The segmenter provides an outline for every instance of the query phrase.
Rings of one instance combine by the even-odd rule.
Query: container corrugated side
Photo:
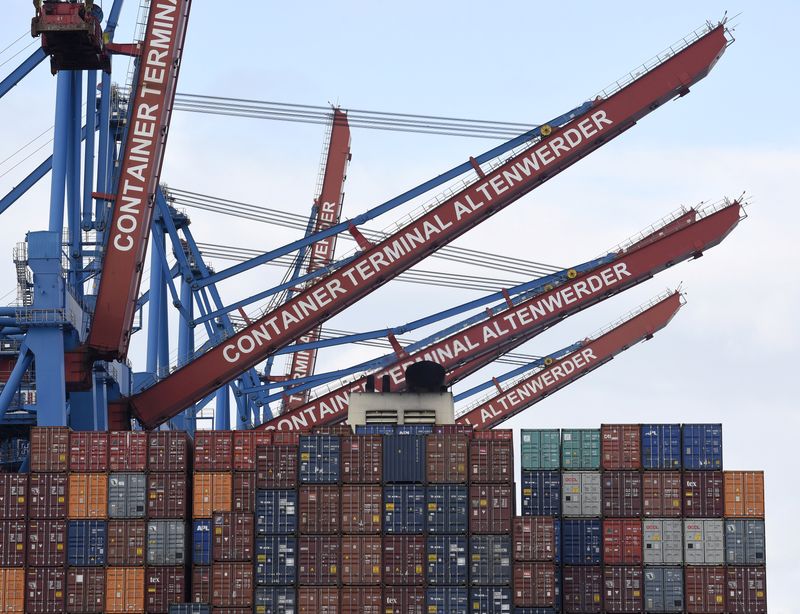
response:
[[[298,475],[300,483],[338,483],[340,476],[340,437],[331,435],[301,435],[299,442],[299,462]]]
[[[298,614],[338,614],[339,596],[339,590],[334,587],[326,587],[302,586],[297,589]]]
[[[767,610],[766,577],[766,570],[762,567],[749,567],[727,566],[726,571],[727,580],[726,585],[726,611],[732,614],[765,614]]]
[[[152,520],[147,522],[147,544],[146,559],[147,565],[166,566],[174,566],[186,564],[186,524],[179,520]]]
[[[59,613],[65,612],[66,586],[66,573],[64,568],[56,567],[27,567],[26,572],[26,587],[25,608],[28,613]]]
[[[497,534],[510,533],[512,528],[512,518],[514,514],[514,490],[512,485],[500,484],[472,484],[469,488],[469,506],[470,510],[469,529],[472,534]]]
[[[729,518],[743,517],[752,518],[763,518],[765,514],[764,471],[724,471],[724,517]]]
[[[382,600],[383,595],[380,586],[345,586],[340,589],[339,608],[339,614],[382,614]]]
[[[682,513],[682,484],[681,473],[677,471],[653,471],[645,470],[642,474],[642,516],[651,518],[662,517],[680,517]]]
[[[142,520],[109,520],[107,526],[107,537],[108,541],[107,564],[111,566],[144,566],[146,546],[146,522]]]
[[[665,565],[674,564],[682,564],[684,560],[684,552],[682,519],[646,519],[642,521],[643,531],[643,543],[644,547],[643,558],[645,564]]]
[[[552,563],[540,562],[516,562],[513,569],[514,605],[518,607],[554,607],[556,598],[555,585],[556,566]]]
[[[240,608],[252,606],[254,581],[252,563],[215,563],[211,569],[211,604],[216,608]]]
[[[148,460],[147,467],[149,471],[171,471],[185,473],[191,469],[191,445],[187,432],[177,431],[161,431],[148,433]]]
[[[4,473],[0,472],[0,519],[8,520],[25,519],[27,514],[28,496],[28,474]]]
[[[341,479],[344,484],[380,484],[383,473],[383,442],[381,437],[377,435],[359,435],[341,437],[340,447],[341,461]]]
[[[556,542],[556,521],[551,517],[542,516],[540,517],[514,517],[513,522],[513,549],[515,561],[538,561],[547,562],[555,560]]]
[[[383,537],[383,546],[382,559],[383,569],[382,580],[385,585],[424,585],[425,551],[425,537],[418,535],[387,535]]]
[[[383,594],[384,614],[425,614],[425,589],[420,586],[385,586]]]
[[[638,519],[603,519],[603,563],[607,565],[641,565],[643,561],[643,528],[642,521]]]
[[[426,605],[428,614],[468,614],[469,610],[469,591],[467,587],[453,586],[429,586],[426,590]]]
[[[640,517],[642,512],[642,476],[640,472],[634,471],[604,471],[602,475],[602,493],[603,513],[604,517]]]
[[[639,425],[621,424],[603,424],[601,428],[601,467],[605,470],[637,470],[641,468],[641,430]]]
[[[394,484],[384,486],[383,531],[387,534],[402,534],[421,533],[425,531],[425,486],[413,484]]]
[[[254,592],[254,610],[255,614],[297,614],[297,594],[294,586],[257,586]]]
[[[109,434],[109,471],[126,471],[130,472],[139,471],[145,471],[147,467],[147,434],[139,431],[114,431]]]
[[[255,585],[281,585],[294,584],[297,579],[297,541],[295,537],[283,535],[273,535],[269,536],[256,536],[255,541]]]
[[[210,604],[211,600],[212,582],[212,570],[210,566],[194,566],[191,571],[191,581],[190,598],[193,603],[201,603]]]
[[[426,493],[426,527],[428,532],[432,534],[455,534],[468,532],[468,486],[461,484],[436,484],[427,486]]]
[[[644,569],[644,607],[647,612],[660,613],[671,613],[678,614],[684,612],[683,568],[679,567],[663,567],[649,566]]]
[[[765,563],[765,524],[764,520],[748,519],[728,519],[724,521],[725,541],[725,562],[729,565],[757,565]]]
[[[697,566],[695,567],[685,567],[684,572],[684,583],[686,599],[686,614],[722,614],[725,610],[725,591],[726,579],[725,568],[721,566]]]
[[[107,519],[108,506],[108,476],[104,474],[80,474],[74,473],[68,475],[68,504],[67,517],[71,519]]]
[[[286,444],[284,445],[257,445],[256,470],[256,484],[258,489],[283,489],[296,488],[298,483],[298,445]]]
[[[513,482],[514,471],[513,456],[513,442],[505,439],[471,439],[469,446],[469,482],[474,483],[504,483],[509,484]]]
[[[237,561],[251,561],[253,557],[254,538],[255,532],[253,514],[226,512],[215,512],[212,519],[212,557],[214,561],[232,562]]]
[[[151,567],[146,570],[145,581],[145,607],[148,614],[168,614],[170,605],[184,602],[186,598],[186,581],[184,567]]]
[[[301,535],[298,539],[298,566],[297,570],[298,584],[303,585],[338,585],[340,577],[341,549],[341,542],[338,537],[330,536],[316,536]]]
[[[201,472],[221,472],[233,470],[233,453],[234,449],[233,438],[233,431],[223,430],[199,430],[195,432],[194,443],[194,471]]]
[[[68,469],[69,453],[69,429],[65,427],[32,427],[30,434],[30,472],[66,473]]]
[[[71,614],[81,614],[100,613],[104,612],[105,602],[105,588],[106,578],[105,569],[100,567],[75,567],[67,569],[66,590],[66,613]]]
[[[345,585],[380,585],[382,572],[382,542],[380,536],[357,536],[350,535],[341,537],[341,582]]]
[[[341,528],[340,515],[340,488],[336,485],[302,484],[299,489],[299,532],[307,534],[338,534]]]
[[[593,517],[600,516],[602,512],[602,498],[601,475],[599,471],[564,471],[561,476],[562,484],[562,512],[564,516],[576,516]]]
[[[64,519],[67,515],[67,499],[68,475],[59,473],[31,473],[29,483],[29,494],[28,517],[35,519]]]
[[[297,490],[281,489],[279,490],[259,490],[256,494],[256,514],[255,518],[257,534],[293,534],[297,531],[298,517]]]
[[[683,490],[683,516],[690,518],[722,518],[724,510],[723,488],[724,484],[722,471],[685,471],[682,478]]]
[[[723,470],[722,456],[723,452],[722,445],[722,424],[684,424],[682,428],[682,454],[683,470]]]
[[[5,612],[14,612],[19,613],[24,612],[25,593],[26,589],[25,580],[25,570],[22,568],[0,568],[0,611]]]
[[[539,429],[533,430],[523,429],[520,436],[521,442],[521,469],[526,470],[557,470],[561,468],[561,451],[560,447],[561,435],[559,429]]]
[[[342,484],[340,496],[341,504],[341,526],[343,534],[372,534],[381,532],[382,520],[382,507],[383,495],[381,486],[366,484]]]
[[[69,472],[104,472],[108,471],[109,447],[108,432],[71,432],[69,440]]]
[[[425,463],[426,459],[426,435],[401,435],[395,434],[383,436],[383,482],[388,483],[424,483],[426,479]]]
[[[237,430],[233,432],[233,459],[232,464],[234,471],[251,472],[256,472],[257,446],[268,446],[272,444],[272,432],[263,430]]]
[[[504,586],[473,586],[470,590],[470,602],[472,614],[505,614],[510,611],[513,603],[513,596],[511,588]]]
[[[426,542],[426,580],[429,585],[466,585],[468,581],[468,552],[467,537],[459,535],[428,535]]]
[[[211,520],[204,519],[202,520],[194,520],[192,524],[192,563],[195,565],[210,565],[212,562],[211,550],[212,546],[212,539]]]
[[[681,426],[677,424],[642,424],[641,432],[642,467],[647,470],[680,470],[682,466],[681,459]]]
[[[108,475],[108,517],[112,519],[140,519],[145,518],[146,510],[147,476],[144,472],[130,473],[115,472]]]
[[[27,525],[25,520],[0,520],[0,567],[22,567],[25,563],[25,559],[27,539]]]
[[[639,613],[643,611],[643,571],[641,567],[635,566],[615,566],[605,565],[603,569],[604,587],[603,607],[605,612],[610,614]]]
[[[256,476],[255,472],[234,472],[232,480],[232,511],[243,513],[255,513]]]
[[[232,473],[196,473],[193,477],[193,518],[211,518],[214,512],[220,512],[231,511],[232,505]]]
[[[67,526],[67,564],[71,566],[83,567],[94,566],[102,566],[106,565],[107,541],[107,527],[105,521],[68,521]]]
[[[470,538],[470,581],[472,585],[491,586],[509,586],[512,581],[512,559],[513,553],[510,535],[475,535]]]
[[[600,470],[600,429],[563,429],[561,434],[562,468],[566,470]]]
[[[685,519],[684,524],[684,560],[687,565],[712,565],[724,563],[724,534],[723,521],[719,519]]]
[[[66,565],[67,543],[67,535],[66,520],[30,520],[27,527],[28,539],[27,557],[26,561],[29,566],[62,566]]]
[[[601,521],[597,519],[564,519],[561,524],[562,540],[561,552],[562,560],[565,565],[599,565],[602,560],[602,536]]]
[[[141,568],[123,567],[109,567],[106,571],[106,589],[105,593],[106,603],[106,612],[116,614],[145,612],[144,585],[145,570]]]
[[[561,512],[561,473],[557,471],[533,471],[521,470],[522,516],[559,516]]]
[[[451,484],[466,483],[468,478],[467,474],[469,441],[467,435],[459,434],[434,434],[428,436],[425,441],[426,451],[426,476],[428,484]]]
[[[596,614],[601,612],[602,608],[603,578],[602,568],[598,566],[577,566],[565,565],[562,569],[562,599],[564,612],[570,614]]]
[[[189,509],[187,491],[188,486],[187,479],[183,474],[170,472],[152,472],[148,474],[147,485],[147,496],[148,518],[155,519],[186,519]]]

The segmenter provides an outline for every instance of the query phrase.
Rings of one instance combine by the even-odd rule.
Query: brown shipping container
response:
[[[28,502],[28,474],[4,473],[0,472],[0,519],[12,520],[15,519],[26,519],[26,514]]]
[[[341,536],[341,580],[344,585],[379,585],[381,581],[382,565],[381,561],[382,555],[382,544],[380,536]]]
[[[335,534],[340,532],[340,491],[337,485],[302,485],[299,489],[299,533],[304,534]]]
[[[546,608],[555,606],[555,567],[554,563],[536,562],[515,562],[513,570],[514,593],[513,602],[516,607],[537,607]]]
[[[143,566],[145,561],[146,525],[145,520],[109,520],[107,526],[107,558],[106,562],[108,566]]]
[[[301,432],[297,431],[272,431],[272,443],[275,445],[291,445],[298,446]]]
[[[513,461],[513,442],[509,440],[495,439],[484,440],[480,439],[472,439],[469,446],[469,463],[470,469],[469,478],[471,482],[480,483],[512,483],[514,474]]]
[[[255,472],[238,472],[233,474],[232,483],[232,511],[242,513],[255,513],[256,476]]]
[[[108,472],[109,444],[108,432],[71,432],[69,450],[69,472]]]
[[[66,520],[29,520],[28,525],[27,565],[32,566],[64,566],[66,562],[67,538]]]
[[[340,443],[340,454],[341,478],[343,483],[353,483],[376,484],[380,483],[382,478],[383,448],[382,436],[377,435],[343,436]]]
[[[27,526],[25,520],[4,520],[0,522],[0,567],[21,567],[25,565],[26,547],[26,540]]]
[[[347,423],[335,423],[337,424],[317,425],[312,426],[311,431],[312,434],[341,436],[348,436],[353,434],[353,430]]]
[[[66,474],[54,473],[32,473],[30,476],[28,497],[29,501],[28,514],[29,518],[51,519],[66,518],[67,512],[67,491],[68,479]]]
[[[726,575],[724,566],[687,566],[684,570],[684,587],[686,599],[686,614],[721,614],[725,611],[725,593]]]
[[[600,566],[564,566],[562,570],[562,589],[563,611],[568,614],[593,614],[600,613],[602,608],[602,594],[603,574]]]
[[[257,489],[292,489],[297,487],[298,479],[298,445],[271,445],[267,446],[257,446],[256,466],[257,470]]]
[[[64,473],[68,471],[69,440],[69,429],[65,427],[33,427],[30,433],[30,472]]]
[[[145,605],[147,614],[168,614],[170,604],[186,602],[185,569],[182,567],[148,567],[145,576]]]
[[[613,614],[622,613],[640,613],[644,610],[643,605],[643,571],[641,567],[635,566],[605,566],[603,570],[604,578],[604,597],[603,604],[604,612]]]
[[[601,425],[601,465],[603,470],[635,470],[641,468],[641,456],[640,425]]]
[[[255,532],[253,514],[245,513],[215,512],[212,519],[213,531],[212,552],[214,561],[232,562],[237,561],[251,561],[253,557],[254,538]]]
[[[467,483],[467,475],[469,440],[466,435],[454,435],[434,434],[426,437],[426,478],[429,483]]]
[[[553,561],[555,556],[555,522],[553,517],[545,516],[525,516],[513,518],[513,548],[515,561]]]
[[[121,471],[144,471],[147,467],[147,434],[143,432],[114,431],[109,434],[109,468],[110,472]]]
[[[339,614],[339,590],[334,587],[299,587],[297,593],[299,614]]]
[[[383,593],[383,604],[384,602],[383,614],[423,614],[427,611],[426,606],[425,589],[420,586],[385,586]]]
[[[171,471],[185,473],[190,469],[191,453],[190,443],[187,433],[182,431],[161,431],[148,433],[148,471]]]
[[[191,581],[191,589],[190,602],[195,603],[207,604],[211,603],[211,567],[205,566],[195,566],[192,568]]]
[[[215,607],[248,607],[252,606],[254,586],[253,569],[252,563],[217,563],[212,566],[212,587],[211,604]]]
[[[642,505],[642,478],[641,473],[633,471],[607,471],[602,473],[602,509],[604,517],[641,517]]]
[[[723,473],[719,471],[688,471],[683,473],[682,481],[683,485],[683,512],[685,518],[722,518],[724,509],[723,490]]]
[[[641,565],[643,561],[643,529],[641,519],[604,519],[602,523],[603,529],[603,562],[607,565]]]
[[[66,574],[64,569],[59,567],[28,567],[26,571],[26,613],[63,613],[65,609],[66,583]]]
[[[345,586],[340,590],[339,611],[340,614],[381,614],[382,610],[382,591],[380,587],[371,586],[365,587]]]
[[[644,517],[657,518],[680,517],[682,513],[682,486],[681,473],[677,471],[644,471],[642,479],[643,505],[642,513]]]
[[[515,511],[514,500],[514,490],[513,486],[502,484],[472,484],[470,488],[470,497],[469,506],[470,510],[469,527],[470,533],[481,534],[497,534],[510,533],[512,529],[512,519]]]
[[[305,536],[301,535],[298,540],[298,583],[305,585],[337,585],[339,581],[340,553],[341,542],[338,536]]]
[[[68,519],[105,519],[107,515],[107,474],[70,474],[68,484],[68,496],[69,504],[67,514]]]
[[[147,478],[147,514],[150,519],[185,519],[188,513],[187,492],[187,478],[184,474],[167,472],[150,472]]]
[[[250,472],[256,472],[256,463],[257,445],[263,445],[268,446],[272,444],[272,432],[263,430],[238,430],[233,432],[233,467],[234,471]]]
[[[230,512],[232,507],[232,473],[198,473],[193,475],[193,515],[194,519],[211,518],[214,512]]]
[[[145,612],[144,587],[145,570],[141,568],[121,567],[107,567],[106,572],[106,590],[105,594],[106,604],[106,612],[114,614],[125,613],[133,613],[137,614]]]
[[[0,568],[0,612],[14,612],[19,613],[24,612],[25,588],[25,570],[21,568],[14,568],[4,569]]]
[[[724,471],[724,517],[729,518],[763,518],[765,514],[764,495],[764,471]]]
[[[509,429],[492,429],[490,430],[484,430],[480,431],[476,430],[473,433],[473,438],[477,440],[513,441],[513,430]]]
[[[473,426],[465,424],[444,424],[442,425],[433,425],[433,434],[441,434],[450,435],[454,434],[465,435],[471,439],[475,431]]]
[[[227,430],[199,430],[195,432],[194,445],[194,471],[201,472],[220,472],[232,470],[233,450],[233,431]]]
[[[382,517],[382,490],[380,486],[353,484],[346,484],[341,487],[341,529],[344,534],[369,534],[380,533]]]
[[[66,611],[71,614],[81,614],[100,613],[104,612],[105,601],[106,577],[105,569],[101,567],[84,567],[80,568],[68,568],[66,586]]]
[[[766,614],[767,610],[766,583],[766,572],[764,567],[749,567],[728,566],[726,570],[727,578],[725,604],[726,602],[726,612],[733,614]]]
[[[384,536],[382,557],[383,567],[383,584],[388,585],[422,585],[425,581],[424,573],[425,565],[425,537],[417,535],[406,535],[402,536]]]

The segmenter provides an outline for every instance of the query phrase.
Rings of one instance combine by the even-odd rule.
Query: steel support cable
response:
[[[16,39],[10,43],[0,51],[0,56],[12,47],[17,43],[25,38],[30,35],[30,30],[28,29],[21,35]]]

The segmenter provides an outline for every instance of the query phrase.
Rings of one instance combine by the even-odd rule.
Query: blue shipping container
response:
[[[601,521],[597,519],[564,519],[561,525],[562,549],[562,560],[565,565],[600,565],[602,557],[602,538]]]
[[[518,607],[514,609],[514,614],[556,614],[556,610],[552,608],[524,608]]]
[[[255,606],[254,610],[256,614],[293,614],[297,612],[296,597],[296,592],[294,586],[279,586],[275,587],[258,587],[255,589],[254,602]]]
[[[433,433],[433,425],[429,424],[405,424],[395,426],[395,434],[400,435],[425,435]]]
[[[192,562],[196,565],[211,565],[212,561],[211,545],[212,546],[211,520],[197,520],[193,522],[192,545]]]
[[[468,578],[467,553],[467,537],[459,535],[432,535],[427,537],[426,550],[426,577],[428,584],[443,585],[466,585]]]
[[[490,586],[506,586],[512,583],[512,546],[511,535],[472,535],[470,539],[470,580],[473,585]]]
[[[384,501],[383,522],[384,532],[388,534],[417,534],[425,532],[425,487],[420,485],[386,485],[384,489]]]
[[[466,485],[448,484],[428,486],[426,491],[427,501],[426,505],[427,527],[428,532],[438,534],[450,534],[467,533],[468,527],[468,489]]]
[[[395,426],[386,424],[372,424],[368,425],[356,425],[355,430],[355,434],[360,435],[387,435],[394,434],[395,430]]]
[[[294,534],[297,529],[297,520],[298,510],[296,490],[282,489],[278,490],[257,490],[256,495],[256,534]]]
[[[469,610],[468,591],[467,587],[451,586],[429,586],[426,591],[426,612],[429,614],[468,614]]]
[[[299,443],[299,479],[301,483],[338,483],[340,475],[340,437],[332,435],[301,435]]]
[[[297,542],[295,537],[289,536],[258,536],[255,540],[255,554],[256,558],[255,571],[255,584],[260,585],[284,585],[296,583],[297,556]]]
[[[557,565],[561,563],[561,558],[562,530],[561,520],[557,518],[554,521],[554,561]],[[556,574],[557,578],[558,580],[558,574]]]
[[[184,603],[182,604],[173,604],[169,605],[168,614],[212,614],[212,610],[211,605],[194,603]]]
[[[643,424],[641,428],[641,441],[642,465],[644,469],[662,469],[681,470],[681,428],[679,424]]]
[[[470,591],[470,612],[473,614],[508,614],[512,608],[512,592],[510,588],[501,586],[488,586],[484,587],[473,587]]]
[[[683,424],[683,470],[722,470],[722,424]]]
[[[68,534],[67,556],[68,566],[105,566],[106,555],[107,527],[106,521],[90,520],[81,520],[79,521],[69,521],[67,530]]]
[[[561,514],[561,476],[559,471],[541,471],[521,470],[522,487],[522,516],[557,516]]]
[[[383,482],[388,483],[424,483],[426,475],[425,467],[426,451],[426,441],[424,435],[404,435],[397,434],[383,436]]]

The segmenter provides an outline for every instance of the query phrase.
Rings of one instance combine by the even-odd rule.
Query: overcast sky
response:
[[[539,123],[572,108],[703,23],[737,13],[736,40],[709,76],[681,100],[667,104],[631,130],[466,235],[456,245],[562,266],[589,260],[678,207],[748,193],[754,198],[746,219],[719,247],[565,322],[523,347],[528,354],[542,355],[580,339],[662,291],[682,283],[688,302],[665,331],[504,425],[511,428],[596,427],[602,422],[723,422],[726,468],[766,470],[770,612],[792,614],[800,579],[800,543],[793,514],[800,508],[795,448],[800,424],[796,410],[798,273],[798,213],[795,181],[800,168],[799,125],[792,117],[798,96],[797,3],[744,2],[731,6],[720,2],[653,4],[637,2],[557,4],[511,2],[367,3],[239,3],[232,6],[196,1],[193,8],[179,88],[182,92],[369,110]],[[317,178],[323,137],[322,126],[175,113],[162,179],[170,186],[296,212],[308,212]],[[353,157],[346,186],[345,216],[355,215],[495,145],[494,141],[353,129]],[[355,330],[398,324],[478,296],[473,292],[393,282],[330,322],[330,327]],[[0,161],[53,125],[55,81],[44,64],[0,102]],[[0,218],[0,305],[16,298],[11,250],[27,231],[47,228],[48,181],[44,181]],[[266,250],[297,237],[295,232],[190,209],[193,233],[199,241]],[[4,194],[47,154],[46,136],[0,167],[0,191]],[[225,300],[233,300],[277,281],[282,271],[265,267],[221,287]],[[26,33],[31,15],[29,1],[7,6],[0,28],[0,49]],[[356,347],[320,354],[320,370],[341,367],[375,354],[372,350]],[[498,277],[497,273],[431,259],[417,268]],[[129,41],[138,4],[128,1],[116,41]],[[25,38],[0,55],[0,77],[33,48],[11,59],[29,40]],[[509,369],[498,364],[456,390]],[[142,369],[143,339],[134,341],[132,359]],[[128,61],[115,62],[115,80],[123,82]],[[395,214],[371,223],[375,229],[390,225]],[[213,261],[219,269],[232,262]]]

